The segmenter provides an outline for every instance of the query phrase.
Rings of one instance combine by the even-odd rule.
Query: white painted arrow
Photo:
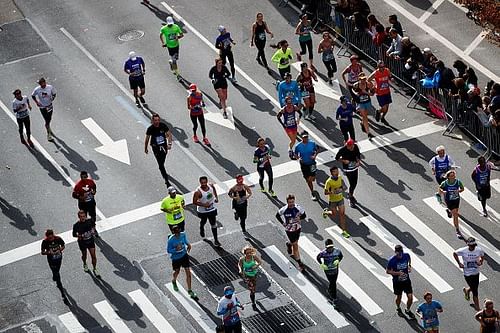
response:
[[[109,136],[92,118],[88,118],[80,121],[84,124],[83,125],[94,135],[94,137],[103,145],[94,149],[100,153],[123,163],[130,165],[130,161],[127,143],[126,139],[114,141]]]
[[[204,111],[204,115],[205,119],[212,122],[230,129],[235,130],[233,112],[231,107],[226,107],[226,111],[229,119],[225,119],[223,116],[222,110],[217,107],[210,99],[204,98],[203,100],[205,104]],[[188,90],[188,94],[190,93]]]
[[[316,93],[335,100],[339,101],[342,94],[339,83],[337,79],[331,81],[333,84],[331,86],[327,83],[320,77],[318,75],[318,81],[313,81],[314,87]],[[300,66],[302,62],[296,62],[292,64],[295,69],[300,72]]]

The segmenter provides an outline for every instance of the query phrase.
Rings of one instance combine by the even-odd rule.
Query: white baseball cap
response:
[[[166,19],[166,21],[167,25],[171,25],[174,24],[174,19],[170,16],[169,15]]]
[[[225,29],[226,28],[222,25],[220,25],[219,24],[218,29],[219,32],[223,32]]]
[[[129,59],[134,60],[136,60],[136,53],[134,51],[130,51],[129,54]]]

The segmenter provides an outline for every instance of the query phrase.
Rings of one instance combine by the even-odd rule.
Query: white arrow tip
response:
[[[109,157],[126,164],[130,166],[130,161],[128,148],[126,139],[123,139],[95,148],[96,151]]]

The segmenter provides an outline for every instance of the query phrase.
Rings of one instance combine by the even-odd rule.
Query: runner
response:
[[[311,33],[313,30],[311,22],[308,18],[307,14],[302,14],[300,17],[300,21],[296,27],[295,34],[299,36],[299,42],[301,50],[300,53],[297,53],[297,60],[302,62],[302,55],[305,55],[308,51],[309,55],[309,64],[311,68],[315,69],[313,62],[313,46]]]
[[[407,301],[405,313],[411,319],[415,319],[415,315],[411,311],[411,306],[413,302],[413,293],[411,281],[409,275],[412,269],[411,264],[411,259],[409,254],[403,252],[403,247],[400,245],[395,245],[395,254],[389,259],[386,271],[386,273],[392,275],[394,293],[396,296],[395,300],[397,315],[404,316],[400,306],[401,303],[402,293],[405,292],[407,296]]]
[[[307,132],[304,132],[301,137],[302,137],[302,142],[301,142],[295,146],[294,155],[296,159],[298,158],[300,163],[301,169],[304,179],[305,179],[311,194],[311,200],[316,201],[318,200],[314,192],[313,187],[313,183],[315,180],[317,167],[316,164],[316,157],[318,152],[318,148],[315,142],[311,140],[309,140],[309,136]]]
[[[495,310],[493,301],[489,299],[485,299],[484,304],[484,309],[480,311],[475,314],[475,318],[480,324],[480,333],[497,333],[500,321],[500,316],[499,311]]]
[[[491,162],[487,162],[483,155],[478,158],[478,163],[472,172],[471,177],[475,184],[477,193],[478,200],[480,201],[483,209],[483,216],[487,218],[488,214],[486,207],[486,202],[491,196],[491,190],[490,183],[492,164]]]
[[[31,140],[31,131],[29,111],[33,110],[32,109],[28,97],[23,95],[22,94],[20,89],[16,89],[13,93],[15,98],[12,102],[12,109],[16,116],[20,138],[22,144],[27,145],[27,144],[32,148],[34,148],[34,144]],[[25,140],[24,133],[24,126],[26,129],[26,133],[27,141]]]
[[[324,187],[324,194],[328,196],[329,208],[324,209],[323,217],[325,218],[329,215],[335,218],[338,211],[339,217],[339,223],[342,230],[342,236],[346,238],[351,237],[347,230],[345,218],[345,214],[344,197],[343,193],[347,188],[343,179],[339,174],[339,170],[337,166],[332,166],[330,169],[331,176],[326,180]]]
[[[423,296],[425,302],[421,303],[417,308],[416,312],[418,316],[422,319],[422,326],[426,332],[423,333],[439,333],[439,326],[438,313],[442,313],[443,311],[442,305],[437,301],[433,300],[431,292],[425,292]]]
[[[484,251],[477,245],[476,241],[473,237],[469,237],[466,242],[468,246],[457,249],[453,254],[453,256],[459,266],[463,271],[465,280],[468,286],[463,288],[464,298],[468,301],[470,301],[470,294],[472,291],[473,299],[473,304],[469,304],[472,306],[478,311],[480,310],[478,292],[480,274],[479,269],[484,260]],[[461,263],[459,257],[463,258]]]
[[[197,300],[198,298],[195,292],[193,292],[191,283],[192,279],[191,274],[189,253],[191,249],[191,245],[185,232],[181,231],[179,224],[176,224],[171,227],[172,234],[168,236],[166,248],[167,252],[170,256],[173,272],[172,281],[172,285],[175,292],[179,291],[177,284],[177,279],[180,272],[180,267],[184,268],[186,276],[187,291],[191,298]]]
[[[300,88],[301,96],[304,101],[304,119],[309,120],[314,120],[317,118],[313,115],[314,107],[316,102],[315,97],[315,93],[313,84],[313,80],[317,82],[318,80],[316,75],[312,69],[308,68],[307,63],[301,63],[301,71],[298,76],[296,80]]]
[[[236,83],[235,72],[234,58],[232,50],[232,45],[236,44],[229,33],[223,25],[219,25],[218,30],[220,34],[217,38],[215,44],[216,48],[219,49],[219,55],[222,60],[223,64],[226,65],[226,59],[228,59],[230,64],[231,72],[231,77],[230,79],[232,83]]]
[[[432,173],[435,177],[436,181],[439,186],[446,179],[445,174],[450,170],[454,169],[455,164],[451,156],[447,155],[445,151],[445,148],[442,144],[435,149],[437,155],[432,158],[429,162],[430,168],[431,166]],[[437,191],[435,195],[437,200],[441,203],[441,195]]]
[[[280,82],[277,86],[278,94],[278,98],[281,107],[285,106],[285,98],[288,96],[292,97],[292,103],[293,105],[301,107],[301,94],[299,86],[297,81],[292,79],[291,73],[286,73],[284,80]]]
[[[239,312],[238,308],[244,310],[244,306],[240,303],[234,292],[233,286],[226,286],[224,289],[224,296],[220,298],[217,308],[217,315],[221,316],[223,328],[225,333],[242,333],[242,326]]]
[[[392,81],[392,75],[389,69],[385,67],[384,61],[380,60],[376,63],[378,68],[368,77],[368,81],[375,80],[376,84],[376,91],[375,93],[381,110],[376,110],[376,121],[380,121],[386,125],[389,125],[385,118],[389,109],[389,106],[392,102],[390,87],[389,82]]]
[[[96,184],[93,179],[89,178],[87,171],[80,171],[80,179],[75,185],[72,193],[72,197],[78,200],[78,208],[84,211],[89,215],[95,229],[96,223],[96,203],[95,199],[96,189]],[[97,229],[95,232],[95,236],[98,237]]]
[[[272,39],[274,36],[270,30],[268,24],[264,20],[263,13],[259,12],[256,15],[256,20],[252,26],[251,41],[250,46],[253,47],[255,43],[255,45],[258,50],[257,57],[256,59],[259,64],[263,66],[268,70],[269,70],[268,64],[265,55],[266,33],[270,35]]]
[[[337,71],[337,66],[334,55],[334,50],[335,40],[328,31],[324,31],[322,37],[324,38],[320,42],[318,46],[318,53],[322,55],[322,60],[327,70],[328,82],[331,86],[333,84],[332,80],[334,75]]]
[[[179,59],[179,39],[184,37],[183,33],[181,29],[178,25],[174,23],[174,19],[169,15],[166,19],[166,24],[160,30],[160,40],[163,47],[167,47],[170,58],[169,62],[171,71],[176,76],[179,81],[180,75],[177,62]]]
[[[87,265],[87,250],[91,256],[91,260],[93,268],[93,272],[96,277],[101,277],[96,267],[97,261],[94,238],[95,230],[93,222],[87,218],[87,213],[82,210],[78,210],[78,220],[73,226],[72,236],[78,239],[78,243],[81,253],[81,257],[83,264],[83,268],[85,272],[89,272],[89,269]]]
[[[272,62],[277,64],[278,69],[281,79],[285,80],[287,73],[291,73],[291,66],[290,62],[292,58],[293,51],[288,47],[288,43],[286,40],[282,40],[276,45],[269,45],[273,48],[277,48],[277,51],[273,55],[271,59]]]
[[[341,131],[344,138],[344,143],[351,139],[355,140],[355,132],[353,124],[354,107],[349,101],[348,96],[340,96],[340,104],[336,112],[336,119],[339,120],[339,126]]]
[[[144,150],[147,155],[148,153],[148,145],[150,144],[154,155],[156,160],[157,160],[158,166],[165,183],[168,187],[171,186],[168,175],[165,168],[165,161],[167,156],[168,150],[172,149],[172,135],[168,127],[165,123],[161,122],[160,116],[157,114],[152,114],[152,125],[148,127],[146,133]]]
[[[351,95],[352,100],[355,107],[359,102],[358,96],[353,92],[353,87],[355,83],[359,80],[358,76],[362,71],[362,65],[359,61],[358,55],[350,55],[350,64],[342,71],[341,75],[344,82]],[[347,79],[345,78],[347,74]]]
[[[289,241],[286,242],[287,249],[287,253],[298,263],[300,271],[304,271],[305,267],[300,258],[298,241],[301,233],[301,221],[306,218],[306,214],[303,208],[295,203],[295,197],[293,194],[289,194],[286,199],[287,203],[286,205],[280,208],[276,214],[278,220],[284,227]]]
[[[182,195],[177,193],[176,187],[170,186],[167,190],[169,195],[162,200],[161,207],[161,211],[165,212],[166,222],[172,234],[174,226],[177,226],[179,228],[180,232],[184,232],[185,228],[185,201]]]
[[[47,141],[53,141],[53,133],[51,129],[50,124],[52,119],[53,111],[53,102],[56,97],[56,89],[51,85],[47,85],[45,78],[41,77],[38,82],[39,86],[38,86],[33,90],[32,97],[33,100],[39,108],[42,115],[45,121],[45,126],[47,133]]]
[[[361,163],[361,156],[360,151],[357,145],[351,137],[346,143],[344,147],[340,148],[335,157],[335,159],[341,161],[344,174],[349,181],[349,196],[350,206],[355,209],[357,201],[354,196],[354,192],[358,182],[358,169]]]
[[[201,129],[203,137],[203,143],[208,146],[210,146],[210,143],[206,136],[206,130],[204,114],[204,109],[205,105],[203,101],[203,95],[197,88],[196,84],[192,83],[189,87],[189,94],[187,98],[187,106],[190,114],[190,118],[192,122],[193,126],[193,140],[195,143],[199,143],[199,138],[198,140],[197,134],[198,122],[199,122]]]
[[[245,222],[247,218],[248,199],[252,196],[252,192],[249,186],[245,185],[243,175],[239,174],[236,177],[236,185],[230,188],[228,192],[228,196],[232,199],[232,207],[234,211],[234,216],[235,220],[240,220],[240,226],[243,233],[247,233]]]
[[[259,179],[260,191],[264,193],[266,192],[263,181],[264,181],[264,172],[268,175],[268,183],[269,187],[268,192],[273,198],[277,197],[276,193],[273,190],[273,172],[271,164],[271,148],[265,142],[265,138],[259,138],[257,141],[257,147],[254,152],[253,162],[257,164],[257,171],[259,175]]]
[[[136,53],[133,51],[129,51],[129,58],[125,61],[124,66],[124,72],[129,75],[129,80],[130,88],[133,92],[137,106],[140,107],[141,103],[144,104],[146,103],[144,98],[145,92],[145,86],[144,77],[146,69],[145,67],[145,63],[142,57],[136,56]],[[138,93],[140,88],[140,94]]]
[[[47,229],[45,233],[45,237],[42,241],[41,246],[41,255],[47,256],[48,263],[53,275],[51,280],[55,281],[58,288],[61,289],[63,288],[59,271],[62,263],[62,253],[65,248],[65,244],[64,240],[60,237],[55,235],[53,229]]]
[[[207,176],[201,176],[199,179],[200,186],[194,192],[192,200],[193,204],[197,206],[197,212],[200,219],[200,236],[205,240],[205,225],[208,221],[210,224],[212,232],[214,239],[214,245],[218,247],[222,246],[218,240],[216,220],[217,213],[217,209],[214,203],[218,203],[218,196],[215,188],[213,184],[209,184]]]
[[[362,117],[360,125],[363,132],[367,133],[368,138],[371,139],[374,137],[370,132],[369,126],[368,115],[372,108],[371,99],[370,97],[374,94],[374,88],[372,83],[368,81],[366,76],[364,73],[360,73],[358,77],[360,80],[353,84],[352,93],[355,95],[358,102],[357,109]]]
[[[302,114],[299,107],[293,104],[292,103],[292,97],[288,95],[285,99],[287,104],[281,109],[277,115],[277,119],[283,127],[290,140],[289,147],[289,156],[291,160],[296,159],[293,149],[295,145],[297,138],[297,134],[298,128]]]
[[[331,239],[327,239],[325,242],[325,249],[318,253],[316,260],[320,264],[320,268],[324,271],[327,278],[329,282],[328,292],[330,299],[330,301],[337,310],[338,305],[337,300],[337,284],[336,286],[339,271],[338,268],[340,262],[343,258],[343,255],[340,249],[335,248]]]
[[[464,239],[459,228],[459,215],[460,193],[464,191],[464,187],[462,182],[456,178],[456,170],[449,170],[446,174],[446,180],[442,182],[439,187],[439,191],[444,198],[444,201],[446,205],[446,211],[449,218],[453,218],[453,223],[455,227],[456,231],[457,238],[462,240]]]
[[[228,116],[226,111],[227,89],[228,86],[226,78],[230,77],[230,73],[226,66],[223,64],[223,60],[218,57],[215,61],[215,66],[212,67],[209,72],[209,77],[216,91],[219,98],[219,101],[223,111],[223,117],[227,120]]]
[[[258,310],[255,302],[256,284],[257,276],[259,271],[258,268],[262,264],[261,260],[257,255],[256,249],[249,245],[246,245],[242,250],[243,256],[240,257],[238,264],[239,273],[242,278],[247,285],[250,292],[250,298],[252,305],[253,310],[256,311]]]

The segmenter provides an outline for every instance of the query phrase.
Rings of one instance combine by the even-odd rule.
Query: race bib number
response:
[[[317,168],[316,164],[312,164],[310,167],[310,172],[316,172]]]
[[[52,259],[55,260],[60,259],[62,258],[62,254],[60,253],[52,255]]]
[[[354,169],[356,166],[356,162],[352,161],[350,161],[347,166],[349,170],[350,169]]]
[[[92,192],[88,191],[90,192],[86,192],[84,195],[85,199],[84,198],[85,202],[89,202],[93,200],[94,196],[93,196]]]
[[[171,40],[175,40],[177,39],[177,35],[176,33],[172,33],[168,35],[168,39]]]
[[[258,39],[263,40],[267,39],[266,38],[266,34],[263,32],[258,34]]]
[[[289,59],[287,58],[281,58],[280,63],[282,65],[287,65],[289,63]]]
[[[156,140],[156,144],[159,145],[163,145],[165,143],[165,139],[164,136],[158,136],[154,139]]]
[[[469,268],[476,268],[478,267],[476,262],[472,261],[468,262],[467,261],[466,267]]]
[[[48,112],[52,112],[53,110],[53,105],[52,104],[48,106],[47,105],[46,110]]]
[[[328,53],[324,53],[323,56],[324,61],[329,61],[333,59],[334,57],[333,53],[331,52],[326,52]]]
[[[380,85],[380,89],[387,89],[389,87],[389,83],[387,82],[382,82]]]
[[[178,220],[182,218],[182,212],[177,212],[173,214],[173,218],[174,220]]]
[[[370,99],[368,95],[362,94],[364,95],[360,95],[359,98],[361,103],[365,103],[369,101],[369,99]]]
[[[304,98],[309,98],[310,96],[309,91],[305,90],[304,90],[301,92],[302,98],[306,99]]]

